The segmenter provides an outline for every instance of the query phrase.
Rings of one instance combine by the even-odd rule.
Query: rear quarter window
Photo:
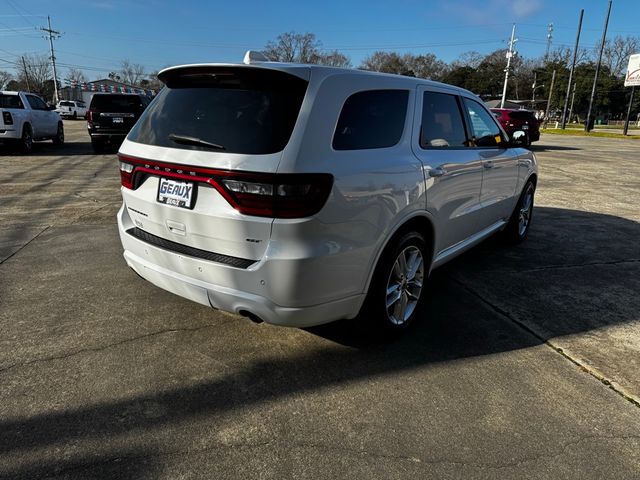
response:
[[[349,150],[372,149],[392,147],[398,143],[404,130],[409,94],[408,90],[371,90],[356,93],[350,96],[345,102],[339,117],[332,144],[334,150]]]

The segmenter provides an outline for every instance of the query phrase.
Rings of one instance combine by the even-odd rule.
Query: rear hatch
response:
[[[14,116],[11,112],[11,110],[19,109],[23,109],[22,102],[18,94],[6,94],[0,93],[0,127],[1,133],[5,133],[6,130],[13,130],[15,121]]]
[[[74,104],[68,101],[61,101],[57,110],[61,113],[68,113],[72,112],[72,107],[74,107]]]
[[[516,127],[522,128],[524,130],[538,130],[538,121],[535,117],[534,113],[530,111],[524,110],[517,110],[509,112],[509,118],[511,119],[511,123]]]
[[[191,247],[200,251],[254,261],[259,260],[267,249],[273,218],[303,217],[316,212],[329,194],[331,179],[324,175],[277,174],[279,161],[295,127],[308,84],[307,80],[284,72],[261,68],[236,66],[204,66],[173,69],[159,76],[166,85],[127,137],[119,152],[124,200],[127,211],[138,231],[129,232],[136,235],[152,234],[150,241],[162,247],[160,239],[171,241],[163,247],[180,253],[179,245]]]
[[[126,134],[133,126],[144,110],[144,106],[141,99],[138,95],[128,94],[97,94],[92,97],[89,122],[101,132],[109,133],[112,132],[120,132]]]

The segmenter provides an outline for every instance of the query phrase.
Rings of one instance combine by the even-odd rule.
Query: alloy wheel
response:
[[[387,282],[386,295],[386,305],[388,318],[394,325],[402,325],[408,321],[413,313],[419,301],[423,285],[424,277],[424,261],[422,253],[416,246],[408,246],[400,252],[393,265]]]
[[[524,197],[522,203],[521,207],[519,211],[518,222],[518,234],[522,237],[525,235],[529,227],[533,205],[533,189],[530,187],[526,192]]]

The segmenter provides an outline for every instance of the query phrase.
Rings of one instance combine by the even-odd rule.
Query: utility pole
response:
[[[600,47],[599,55],[595,73],[593,85],[587,114],[585,126],[585,131],[588,132],[591,130],[591,115],[597,84],[602,57],[605,43],[612,3],[612,0],[609,0],[608,5],[608,9],[605,21],[603,35]]]
[[[584,9],[581,9],[580,14],[578,27],[576,41],[574,49],[573,60],[569,75],[569,77],[563,110],[562,117],[561,127],[564,131],[566,124],[566,115],[572,83],[575,68],[580,37],[584,12]]]
[[[627,136],[628,132],[629,123],[631,112],[632,106],[634,98],[635,90],[635,86],[632,86],[631,96],[630,99],[624,127],[623,131],[623,135]]]
[[[573,89],[571,98],[571,102],[569,110],[568,119],[567,119],[570,123],[573,111],[575,96],[576,86],[576,82],[574,82],[573,85]]]
[[[500,108],[504,108],[506,96],[508,82],[511,58],[516,54],[513,49],[513,45],[518,40],[514,38],[515,34],[515,24],[513,24],[511,36],[509,44],[509,50],[506,55],[507,61],[507,65],[505,71],[505,77],[503,90],[501,104]]]
[[[550,104],[553,92],[554,85],[555,81],[556,72],[555,68],[553,71],[551,83],[548,97],[546,110],[544,120],[545,118],[545,125],[548,121],[549,118]]]
[[[25,73],[25,77],[27,85],[27,89],[29,92],[31,91],[29,81],[29,75],[26,63],[24,56],[21,57]]]
[[[547,45],[546,49],[545,58],[544,56],[545,61],[548,60],[550,49],[552,43],[553,33],[554,28],[553,23],[549,23],[547,29],[548,33],[547,34]]]
[[[48,37],[50,46],[51,57],[50,58],[52,63],[53,73],[53,77],[55,97],[56,104],[59,100],[57,80],[57,74],[55,61],[56,59],[54,53],[53,42],[53,38],[55,35],[57,39],[60,35],[60,32],[53,30],[52,31],[50,18],[48,15],[48,28],[41,27],[40,30],[48,33]]]

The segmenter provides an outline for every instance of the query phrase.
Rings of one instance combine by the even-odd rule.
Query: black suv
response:
[[[118,148],[126,136],[150,102],[149,97],[138,94],[122,94],[98,93],[93,96],[87,116],[87,126],[93,148],[96,153],[102,151],[108,143]]]

